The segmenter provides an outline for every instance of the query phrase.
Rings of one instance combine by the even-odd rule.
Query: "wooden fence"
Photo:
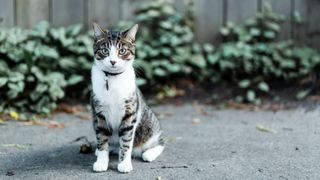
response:
[[[300,44],[306,44],[320,49],[320,0],[193,0],[195,5],[195,20],[196,26],[195,31],[197,40],[201,42],[209,42],[218,43],[221,41],[218,36],[220,27],[224,25],[227,21],[241,22],[248,17],[253,16],[256,12],[261,10],[262,6],[266,2],[270,3],[275,11],[284,14],[288,20],[282,26],[282,31],[279,37],[281,39],[294,39]],[[50,21],[56,26],[64,26],[76,23],[82,23],[88,28],[94,20],[105,26],[115,26],[119,20],[125,20],[132,19],[134,10],[138,6],[148,0],[0,0],[0,27],[9,27],[18,26],[24,28],[30,28],[39,21],[44,20]],[[304,21],[301,25],[294,23],[293,15],[296,11],[300,13]],[[178,11],[185,11],[184,0],[177,0],[173,2]]]

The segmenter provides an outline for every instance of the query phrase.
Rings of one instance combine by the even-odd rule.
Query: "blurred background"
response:
[[[0,112],[6,114],[14,112],[28,112],[46,114],[57,108],[59,103],[79,101],[88,102],[90,91],[90,70],[93,56],[92,47],[93,40],[91,29],[92,22],[98,22],[102,27],[109,28],[125,29],[138,22],[140,26],[137,43],[137,53],[135,63],[138,78],[137,82],[144,92],[157,103],[169,98],[181,96],[210,103],[228,104],[232,106],[261,106],[265,102],[281,102],[288,99],[293,100],[309,98],[318,101],[320,60],[320,22],[318,11],[320,7],[320,1],[316,0],[183,0],[170,1],[160,0],[155,1],[137,0],[0,0],[0,101]]]
[[[253,16],[262,9],[266,2],[270,4],[275,12],[280,13],[286,17],[286,22],[280,25],[282,29],[279,35],[279,39],[288,39],[292,38],[301,44],[306,44],[319,49],[320,45],[316,42],[320,41],[319,24],[320,20],[317,12],[320,7],[319,1],[315,0],[244,0],[240,1],[234,0],[200,0],[198,1],[193,1],[194,7],[195,36],[198,41],[203,42],[218,43],[222,41],[219,35],[219,29],[229,21],[236,22],[242,22],[246,19]],[[133,20],[135,17],[135,10],[142,5],[153,1],[143,0],[0,0],[0,14],[0,27],[12,28],[11,27],[31,28],[40,21],[44,20],[49,22],[55,27],[62,27],[78,23],[83,24],[86,29],[90,28],[93,21],[95,21],[106,27],[114,27],[118,25],[119,21],[128,20]],[[174,7],[180,13],[185,13],[187,0],[176,0],[172,2]],[[304,18],[303,26],[295,22],[298,15]]]

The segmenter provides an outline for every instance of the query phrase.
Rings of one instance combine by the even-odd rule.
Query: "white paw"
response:
[[[100,172],[107,171],[108,167],[108,162],[100,162],[96,161],[93,165],[93,170],[96,172]]]
[[[117,167],[119,172],[126,173],[127,173],[133,170],[132,164],[131,161],[122,161],[119,165],[118,163],[118,167]]]
[[[142,154],[142,158],[144,161],[151,162],[155,160],[162,152],[164,148],[164,146],[161,146],[159,145],[155,147],[147,150],[147,151]]]
[[[98,151],[100,150],[96,149],[95,152],[95,156],[98,156],[99,151],[98,153]]]

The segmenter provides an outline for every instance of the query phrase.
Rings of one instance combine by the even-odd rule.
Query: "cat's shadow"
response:
[[[39,171],[52,170],[69,169],[73,169],[73,170],[77,169],[82,171],[93,172],[92,166],[96,159],[94,152],[87,154],[81,154],[79,151],[79,144],[71,144],[61,147],[57,147],[53,149],[43,150],[30,151],[21,153],[17,155],[8,157],[11,158],[6,165],[7,170],[18,172],[29,171]],[[115,155],[111,155],[110,157],[108,170],[117,171],[118,157]],[[136,159],[135,161],[140,161]]]

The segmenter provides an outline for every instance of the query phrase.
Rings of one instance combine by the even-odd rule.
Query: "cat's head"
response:
[[[113,73],[119,73],[125,71],[127,67],[132,66],[133,61],[135,56],[135,38],[138,28],[137,24],[125,31],[121,32],[122,31],[117,31],[102,29],[98,24],[94,23],[93,25],[94,35],[94,57],[96,65],[104,71],[107,71]]]

